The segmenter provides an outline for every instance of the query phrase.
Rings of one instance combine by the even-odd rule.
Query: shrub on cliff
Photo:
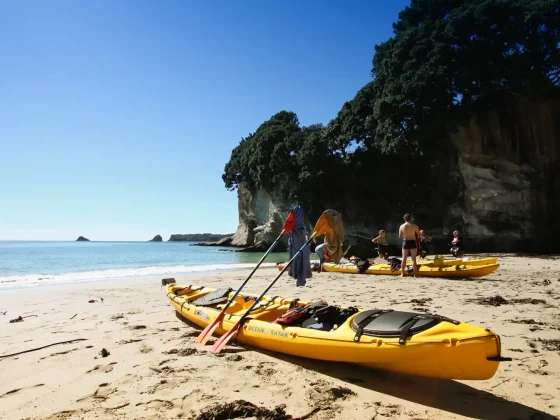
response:
[[[284,110],[266,121],[235,148],[225,168],[223,179],[228,189],[236,189],[243,181],[250,189],[261,188],[278,191],[286,200],[299,202],[314,216],[331,204],[344,213],[353,208],[365,221],[415,208],[416,216],[441,220],[447,204],[456,200],[461,188],[460,179],[454,175],[455,153],[448,136],[460,124],[468,121],[471,115],[502,104],[520,95],[546,96],[560,85],[560,9],[557,0],[412,0],[411,5],[400,12],[398,21],[393,25],[394,36],[375,48],[372,73],[373,80],[361,89],[353,99],[344,104],[336,117],[326,126],[300,127],[296,114]]]

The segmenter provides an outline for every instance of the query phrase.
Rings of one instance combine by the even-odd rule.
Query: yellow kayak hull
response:
[[[356,327],[353,323],[359,315],[366,316],[371,312],[360,309],[332,332],[293,326],[285,326],[272,322],[289,309],[291,298],[276,297],[272,302],[270,297],[264,297],[237,333],[235,341],[274,352],[319,360],[352,363],[382,370],[429,377],[468,380],[485,380],[493,377],[499,365],[501,348],[500,337],[489,329],[464,323],[442,321],[427,329],[404,338],[386,335],[364,334],[355,342]],[[203,328],[213,322],[225,305],[225,298],[230,299],[234,292],[230,289],[218,290],[224,297],[223,303],[207,306],[197,305],[195,300],[217,291],[207,288],[197,288],[164,283],[174,279],[166,279],[161,282],[165,287],[165,292],[175,310],[185,319]],[[257,297],[239,294],[229,308],[226,315],[219,323],[215,334],[222,335],[232,328]],[[394,311],[395,315],[408,314],[423,316],[427,315]],[[309,302],[298,301],[297,306],[303,306]]]
[[[487,257],[489,258],[469,259],[452,259],[444,260],[441,265],[445,267],[460,265],[477,266],[492,265],[497,264],[497,257]],[[417,266],[426,265],[434,265],[433,260],[417,260]],[[281,263],[276,266],[280,272],[284,267],[286,263]],[[407,260],[407,265],[412,265],[412,261],[409,257]],[[379,265],[390,267],[390,264],[384,263]],[[372,259],[368,260],[373,263]]]
[[[488,257],[475,259],[477,258],[470,259],[466,258],[460,259],[448,259],[443,261],[442,266],[448,266],[466,264],[470,266],[475,266],[490,265],[497,264],[497,257]],[[417,258],[417,265],[427,265],[434,264],[434,261],[432,259],[418,260]],[[412,262],[410,258],[407,258],[407,265],[412,265]],[[397,257],[400,259],[402,257]]]
[[[491,274],[499,268],[499,264],[494,264],[478,266],[474,266],[467,264],[461,264],[450,266],[438,266],[431,264],[418,265],[418,271],[416,275],[420,277],[449,277],[458,278],[481,277]],[[324,263],[321,268],[327,272],[353,273],[354,274],[358,273],[356,265],[352,263],[339,264],[329,263]],[[362,274],[383,275],[401,275],[401,269],[391,271],[389,264],[373,264]]]

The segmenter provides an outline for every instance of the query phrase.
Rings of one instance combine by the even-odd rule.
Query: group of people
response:
[[[401,268],[402,272],[401,276],[405,276],[407,258],[411,256],[414,276],[416,276],[417,270],[417,255],[421,258],[426,258],[427,254],[427,245],[433,239],[429,236],[415,224],[412,216],[408,213],[404,215],[404,222],[399,228],[399,237],[402,241],[402,257]],[[389,244],[385,230],[379,230],[379,236],[372,239],[372,243],[376,244],[379,257],[386,260],[389,258]],[[319,272],[323,262],[330,260],[328,247],[325,242],[315,246],[315,251],[319,258]],[[461,243],[462,239],[459,230],[453,231],[453,239],[451,243],[451,252],[454,256],[458,256],[461,252]]]
[[[404,215],[404,222],[399,228],[399,237],[402,241],[402,257],[401,268],[402,272],[401,276],[404,276],[406,271],[406,262],[409,255],[412,261],[414,277],[417,272],[417,264],[416,257],[425,258],[427,255],[427,247],[424,245],[431,242],[432,238],[430,237],[414,223],[413,217],[408,213]],[[378,246],[379,257],[387,260],[389,255],[388,249],[389,245],[385,230],[380,230],[378,236],[371,241]],[[458,229],[453,232],[453,239],[451,243],[451,253],[456,257],[461,251],[461,235]]]

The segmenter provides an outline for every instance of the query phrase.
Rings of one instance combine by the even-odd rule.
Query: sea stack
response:
[[[162,242],[163,240],[161,235],[155,235],[157,236],[153,236],[155,237],[148,242]]]
[[[89,239],[88,239],[83,236],[79,236],[76,241],[89,241]]]

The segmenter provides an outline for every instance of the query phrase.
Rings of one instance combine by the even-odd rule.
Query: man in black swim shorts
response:
[[[406,270],[406,263],[408,255],[410,254],[413,264],[414,277],[416,277],[417,269],[417,264],[416,260],[417,252],[417,238],[419,238],[419,229],[417,225],[413,223],[413,217],[408,213],[403,216],[405,222],[399,227],[399,238],[403,239],[402,252],[402,259],[401,268],[402,272],[401,276],[404,277]]]

